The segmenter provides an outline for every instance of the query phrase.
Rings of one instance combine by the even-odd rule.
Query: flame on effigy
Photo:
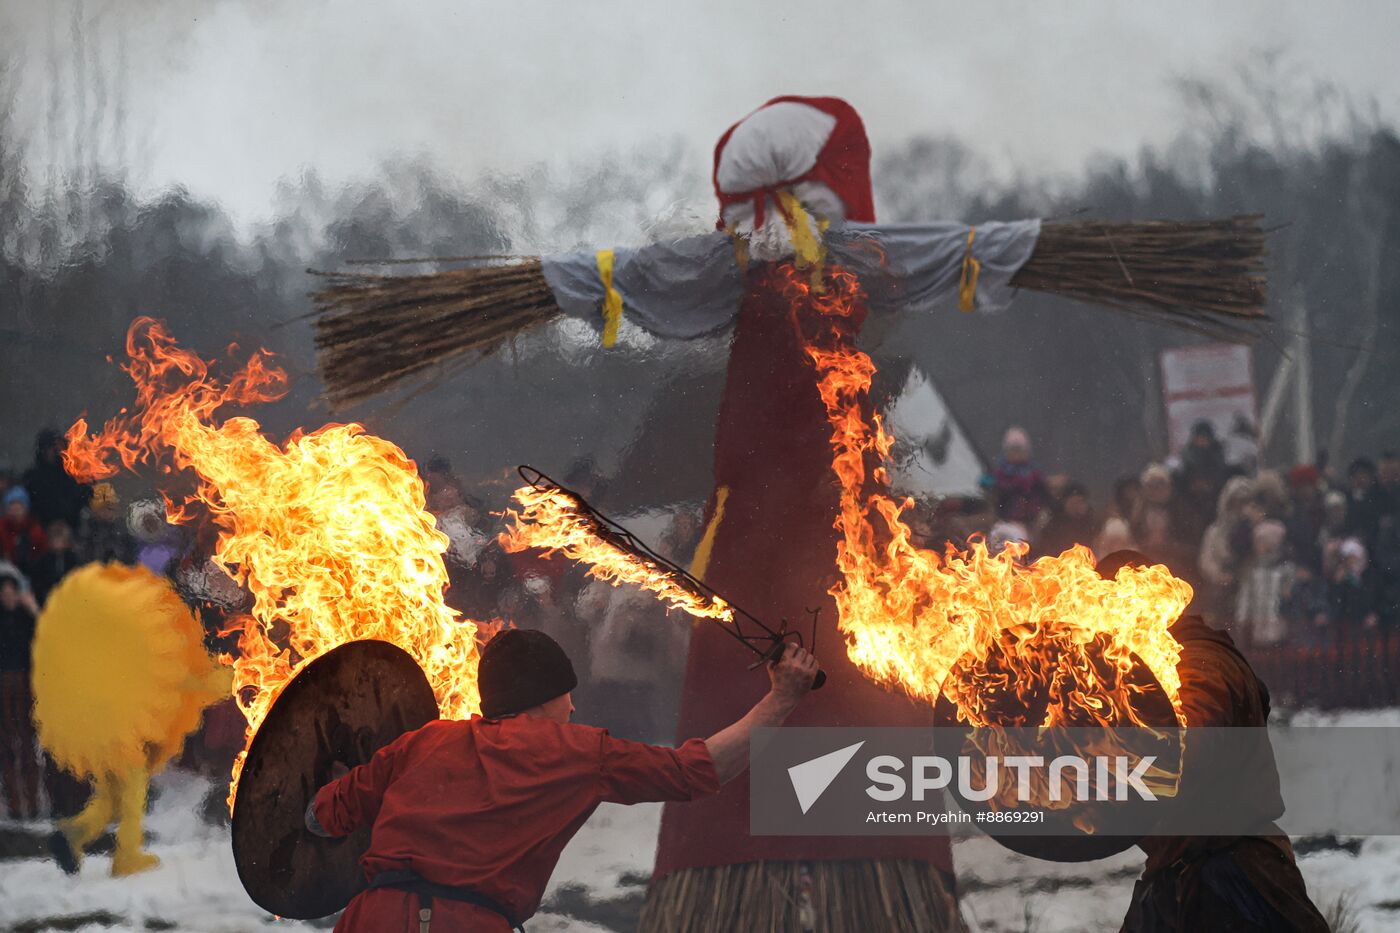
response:
[[[1040,726],[1141,725],[1137,701],[1150,686],[1133,673],[1139,662],[1149,669],[1180,715],[1178,661],[1181,648],[1167,630],[1193,597],[1191,587],[1161,566],[1122,569],[1113,581],[1100,578],[1091,552],[1083,545],[1027,563],[1025,544],[1013,543],[994,555],[980,539],[941,554],[915,546],[901,515],[914,505],[911,499],[899,501],[878,491],[887,481],[884,463],[894,440],[876,415],[866,415],[863,405],[876,369],[869,356],[853,347],[851,322],[863,312],[858,278],[838,268],[828,269],[820,289],[813,289],[810,275],[790,268],[784,287],[813,365],[832,431],[833,469],[841,489],[836,560],[842,578],[832,590],[849,656],[869,677],[932,703],[942,694],[956,705],[959,719],[971,725]]]

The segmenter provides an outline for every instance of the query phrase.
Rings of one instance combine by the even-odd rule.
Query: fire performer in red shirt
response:
[[[615,739],[604,730],[569,722],[574,709],[569,693],[579,683],[567,655],[546,633],[511,628],[493,639],[483,651],[478,672],[483,715],[466,721],[440,720],[404,735],[375,754],[371,760],[321,789],[306,812],[308,828],[323,836],[343,836],[372,823],[372,844],[360,862],[371,886],[353,900],[335,928],[339,931],[508,931],[535,913],[562,850],[601,802],[686,801],[706,796],[746,770],[752,729],[781,725],[810,688],[818,666],[813,656],[793,645],[769,670],[770,690],[744,717],[704,740],[693,739],[674,749]]]

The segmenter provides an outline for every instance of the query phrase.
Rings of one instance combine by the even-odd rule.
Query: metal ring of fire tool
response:
[[[1062,831],[1053,835],[998,832],[994,822],[978,822],[978,827],[1002,846],[1017,853],[1044,860],[1066,863],[1091,861],[1109,857],[1133,847],[1144,835],[1135,829],[1126,831],[1120,827],[1141,827],[1154,802],[1138,800],[1097,802],[1084,807],[1045,811],[1044,826]],[[1176,774],[1180,774],[1182,746],[1175,710],[1156,677],[1141,659],[1133,655],[1134,664],[1130,676],[1142,691],[1143,705],[1134,709],[1149,729],[1133,728],[1140,742],[1150,732],[1161,732],[1162,739],[1151,747],[1161,761],[1175,761]],[[941,691],[934,709],[935,725],[942,729],[963,728],[968,735],[955,755],[967,754],[975,728],[959,721],[957,706]],[[976,817],[978,812],[995,810],[989,802],[972,800],[960,793],[955,782],[949,786],[949,792],[963,810]],[[1098,831],[1085,831],[1074,821],[1087,815],[1091,811]],[[1018,749],[1018,753],[1037,751],[1033,749]]]

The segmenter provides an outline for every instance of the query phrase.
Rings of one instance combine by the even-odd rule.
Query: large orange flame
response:
[[[613,584],[632,584],[655,594],[669,607],[679,609],[697,618],[708,618],[730,623],[734,622],[734,610],[722,599],[687,588],[678,582],[675,575],[600,535],[595,522],[580,508],[577,501],[564,490],[527,485],[516,490],[513,496],[521,506],[520,512],[509,508],[506,513],[509,524],[498,538],[504,549],[513,553],[532,548],[542,549],[547,554],[559,553],[571,560],[585,564],[589,575]]]
[[[238,658],[234,661],[234,692],[247,719],[249,743],[277,695],[303,664],[343,643],[363,638],[389,641],[407,650],[425,671],[445,717],[464,717],[478,711],[476,624],[461,617],[442,600],[448,579],[442,556],[449,542],[425,507],[424,487],[411,460],[396,446],[353,424],[331,424],[311,433],[296,432],[280,447],[262,435],[257,422],[245,416],[214,422],[221,408],[276,400],[286,393],[286,376],[259,350],[224,383],[197,354],[179,348],[157,321],[139,317],[128,330],[126,370],[137,386],[137,403],[90,436],[84,418],[69,430],[65,463],[72,474],[88,481],[112,475],[120,468],[152,463],[193,489],[178,497],[166,488],[167,514],[172,521],[186,521],[199,511],[207,512],[220,531],[213,560],[253,594],[251,614],[243,620]],[[243,755],[235,763],[229,801],[232,806]]]
[[[1151,683],[1133,672],[1138,658],[1150,670],[1180,714],[1176,665],[1181,648],[1167,630],[1191,600],[1192,589],[1162,566],[1123,570],[1111,581],[1099,577],[1091,552],[1082,546],[1027,564],[1025,545],[1013,544],[994,555],[978,540],[964,553],[951,548],[943,555],[914,546],[901,516],[913,500],[898,501],[871,489],[887,482],[883,462],[894,440],[876,415],[866,416],[864,404],[875,368],[870,358],[852,346],[849,322],[864,312],[858,279],[842,269],[829,269],[821,289],[812,288],[809,276],[790,269],[784,287],[814,367],[832,431],[833,467],[841,489],[837,562],[842,578],[832,590],[850,658],[869,676],[932,703],[942,694],[956,704],[960,719],[974,725],[1141,725],[1136,702]]]

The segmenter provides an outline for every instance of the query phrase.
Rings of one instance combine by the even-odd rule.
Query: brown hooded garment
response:
[[[1187,741],[1181,794],[1217,797],[1211,805],[1252,816],[1257,829],[1249,835],[1222,837],[1149,836],[1138,843],[1149,857],[1142,877],[1136,884],[1122,933],[1195,933],[1269,931],[1305,933],[1327,933],[1329,926],[1309,898],[1290,844],[1275,822],[1285,812],[1272,748],[1264,731],[1270,710],[1268,690],[1225,632],[1208,626],[1199,616],[1184,616],[1171,629],[1183,649],[1177,669],[1181,677],[1181,697],[1188,727],[1255,727],[1241,733],[1253,747],[1246,750],[1249,764],[1225,774],[1214,774],[1205,758],[1210,751]],[[1192,783],[1192,773],[1205,775],[1204,782]]]

